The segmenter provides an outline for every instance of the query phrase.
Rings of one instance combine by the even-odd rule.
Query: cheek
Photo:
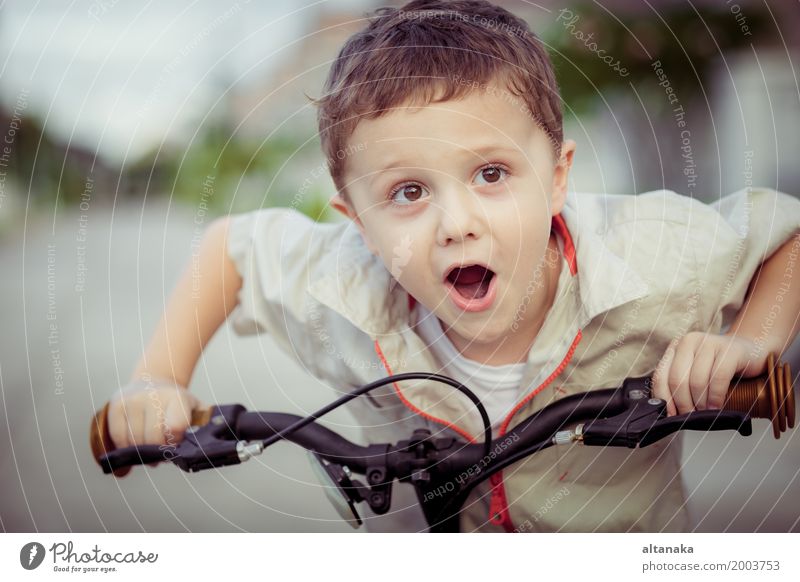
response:
[[[379,228],[370,228],[368,232],[378,257],[384,264],[393,277],[407,279],[414,268],[423,258],[421,250],[424,247],[416,237],[405,229],[394,226],[383,225]]]
[[[520,239],[541,236],[542,231],[549,231],[551,216],[544,200],[531,199],[527,197],[518,196],[496,208],[488,217],[492,226],[492,230],[496,237],[512,236]]]
[[[494,229],[495,239],[498,243],[503,254],[503,262],[514,270],[511,274],[512,278],[523,277],[528,277],[530,270],[534,268],[544,254],[549,239],[551,219],[544,208],[524,209],[528,212],[521,212],[512,217],[507,216],[499,222],[500,228]]]

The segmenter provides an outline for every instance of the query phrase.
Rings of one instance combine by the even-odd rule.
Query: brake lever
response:
[[[238,416],[246,409],[241,405],[236,404],[211,407],[207,423],[199,426],[192,426],[188,428],[182,441],[176,445],[148,445],[127,447],[110,451],[96,459],[106,474],[128,469],[132,465],[169,461],[185,471],[194,472],[205,469],[238,464],[263,451],[263,444],[257,441],[249,442],[238,439],[235,432]]]
[[[594,420],[583,425],[576,440],[581,440],[586,446],[624,446],[630,448],[643,448],[679,430],[698,430],[702,431],[735,430],[743,436],[749,436],[752,432],[751,419],[747,413],[730,410],[717,410],[695,411],[670,417],[666,417],[666,401],[655,398],[636,400],[625,412],[609,418]]]
[[[695,430],[706,431],[735,430],[742,436],[749,436],[753,433],[751,419],[748,414],[736,411],[711,410],[695,411],[681,415],[673,416],[657,421],[653,427],[643,435],[639,443],[640,448],[647,446],[678,430]]]
[[[117,449],[99,457],[97,461],[100,465],[104,474],[116,473],[119,477],[120,473],[127,474],[131,466],[139,464],[145,464],[156,463],[165,460],[162,454],[162,450],[160,445],[143,445],[141,446],[134,446]]]

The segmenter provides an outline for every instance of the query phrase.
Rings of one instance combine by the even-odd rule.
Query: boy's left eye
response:
[[[474,180],[480,185],[490,185],[501,181],[508,175],[508,171],[505,167],[498,165],[489,165],[479,170]],[[480,183],[482,179],[483,183]]]

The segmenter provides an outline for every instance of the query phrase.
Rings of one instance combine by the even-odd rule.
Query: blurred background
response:
[[[177,278],[205,225],[216,216],[270,206],[292,206],[320,221],[335,220],[326,203],[335,189],[324,171],[311,98],[319,96],[327,69],[346,37],[363,27],[365,13],[381,5],[403,5],[369,0],[240,2],[185,1],[157,2],[0,0],[0,431],[0,526],[5,531],[350,531],[330,508],[300,449],[284,444],[244,466],[189,476],[170,467],[136,471],[120,482],[101,475],[88,453],[87,432],[89,418],[129,376]],[[527,20],[550,48],[565,102],[565,134],[579,143],[571,183],[572,190],[633,194],[664,187],[709,202],[751,184],[772,187],[796,196],[800,190],[800,84],[800,5],[791,2],[706,0],[561,2],[498,1]],[[763,420],[748,440],[724,434],[687,434],[684,438],[684,476],[697,531],[800,531],[800,438],[791,431],[775,442]],[[305,413],[326,403],[335,395],[278,350],[268,336],[238,338],[225,326],[212,341],[196,370],[191,389],[206,402],[240,402],[255,409]],[[354,421],[342,410],[329,418],[328,425],[352,436]]]

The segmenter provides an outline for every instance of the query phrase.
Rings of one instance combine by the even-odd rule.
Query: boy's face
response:
[[[565,198],[567,176],[575,143],[565,141],[560,162],[554,162],[552,144],[521,104],[498,86],[495,91],[472,91],[466,98],[421,107],[402,107],[378,118],[360,121],[349,141],[344,177],[351,204],[336,196],[331,204],[354,221],[371,251],[380,258],[398,283],[446,324],[448,335],[455,334],[464,341],[491,344],[539,320],[545,306],[541,299],[548,289],[543,283],[552,216],[560,212]]]

